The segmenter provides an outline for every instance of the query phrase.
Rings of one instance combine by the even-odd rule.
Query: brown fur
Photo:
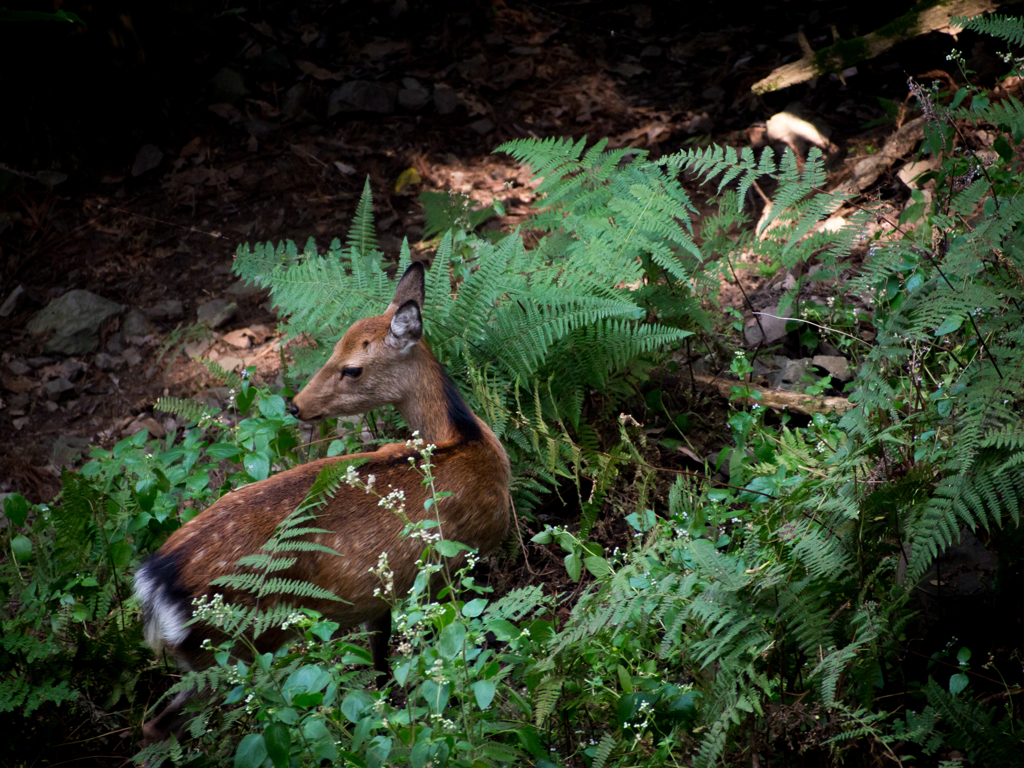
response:
[[[415,521],[430,517],[439,519],[441,535],[488,553],[508,535],[510,467],[506,453],[491,429],[462,404],[437,360],[419,337],[419,312],[423,299],[423,269],[414,263],[400,282],[394,300],[382,316],[357,321],[337,345],[331,358],[294,399],[292,412],[304,419],[356,414],[392,402],[426,441],[438,446],[432,458],[436,489],[451,493],[427,513],[421,476],[407,461],[418,452],[404,444],[391,444],[373,452],[310,462],[226,495],[171,536],[157,555],[170,557],[179,565],[176,586],[191,598],[222,592],[227,600],[251,604],[253,598],[208,586],[214,578],[238,572],[234,564],[242,557],[259,553],[279,523],[302,503],[323,466],[345,459],[368,458],[358,471],[361,477],[376,476],[374,490],[384,497],[393,489],[404,490],[406,516]],[[365,622],[389,633],[390,606],[374,594],[381,581],[370,572],[381,552],[387,552],[397,595],[404,595],[414,582],[423,541],[399,536],[406,521],[378,504],[377,496],[343,484],[335,496],[319,510],[315,525],[330,532],[315,535],[315,540],[340,554],[300,553],[298,563],[279,576],[308,581],[336,594],[344,602],[278,596],[263,603],[266,609],[283,600],[313,608],[348,629]],[[195,624],[183,642],[167,649],[189,668],[200,669],[212,664],[212,653],[201,648],[203,639],[220,640],[210,628]],[[185,702],[181,696],[144,729],[149,741],[165,738]],[[280,630],[265,633],[256,640],[260,652],[274,650],[290,637]],[[376,643],[375,651],[386,650],[386,636]],[[363,369],[357,377],[341,373],[354,368]],[[403,336],[404,319],[413,324]]]

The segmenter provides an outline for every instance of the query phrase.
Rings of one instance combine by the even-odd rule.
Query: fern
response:
[[[220,412],[219,408],[212,407],[192,400],[188,400],[172,397],[160,397],[154,407],[160,411],[171,413],[189,423],[197,423],[205,419],[211,418]]]
[[[1024,19],[997,14],[992,14],[988,16],[978,16],[970,18],[958,17],[951,19],[951,24],[973,31],[999,38],[1014,46],[1021,46],[1024,42]]]
[[[593,768],[604,768],[611,755],[612,752],[617,743],[617,739],[613,733],[606,733],[601,739],[595,751],[593,761]]]

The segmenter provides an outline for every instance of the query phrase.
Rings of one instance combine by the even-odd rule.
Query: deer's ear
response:
[[[423,263],[418,261],[410,264],[397,286],[394,298],[389,308],[399,308],[409,302],[415,302],[418,307],[422,308],[425,298],[425,275]]]
[[[385,340],[386,345],[405,353],[421,339],[423,330],[420,307],[416,300],[408,300],[397,309],[392,317],[389,332]]]

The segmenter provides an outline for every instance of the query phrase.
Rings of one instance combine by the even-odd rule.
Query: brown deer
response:
[[[400,281],[393,300],[383,315],[357,321],[337,344],[329,360],[293,400],[290,413],[305,421],[359,414],[392,403],[426,442],[436,445],[432,458],[436,489],[451,493],[425,512],[421,475],[408,465],[417,450],[403,443],[389,444],[376,451],[314,461],[229,493],[178,530],[137,570],[135,588],[143,609],[145,639],[154,651],[167,650],[185,669],[200,670],[213,664],[213,651],[203,645],[208,638],[215,645],[224,639],[214,628],[201,623],[189,625],[193,599],[221,592],[227,602],[253,605],[253,597],[210,586],[212,579],[240,572],[235,563],[244,556],[258,554],[282,520],[302,503],[324,465],[346,459],[367,459],[357,470],[362,479],[375,475],[375,487],[385,496],[393,489],[403,491],[409,520],[438,519],[442,538],[458,541],[486,553],[501,543],[508,533],[510,465],[505,450],[490,428],[470,411],[440,363],[421,339],[425,268],[413,262]],[[386,551],[396,594],[404,595],[413,584],[424,543],[400,535],[405,523],[397,514],[378,506],[378,497],[344,484],[319,511],[314,525],[329,532],[316,534],[314,540],[340,554],[298,551],[299,560],[287,571],[273,575],[304,580],[333,593],[343,601],[278,596],[260,601],[262,608],[284,603],[315,609],[345,629],[367,623],[375,668],[386,674],[391,620],[389,604],[374,594],[381,580],[369,571]],[[160,714],[142,726],[146,743],[164,740],[183,723],[182,709],[195,692],[180,693]],[[292,631],[270,630],[255,638],[259,652],[274,651],[293,636]]]

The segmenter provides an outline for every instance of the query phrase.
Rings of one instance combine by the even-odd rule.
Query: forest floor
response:
[[[186,19],[108,20],[110,38],[123,37],[118,48],[72,47],[88,83],[69,97],[26,75],[22,135],[10,134],[0,172],[0,302],[20,290],[10,314],[0,318],[2,383],[0,419],[0,492],[19,491],[35,501],[51,497],[58,487],[59,465],[78,462],[87,444],[107,446],[145,425],[158,436],[171,424],[152,408],[159,395],[193,396],[215,384],[208,370],[180,350],[182,340],[200,340],[188,349],[231,368],[256,363],[261,379],[273,381],[282,366],[274,315],[265,293],[244,289],[231,274],[232,257],[239,244],[343,240],[365,180],[369,177],[381,249],[395,257],[404,237],[423,258],[421,191],[451,189],[481,204],[500,199],[506,214],[489,226],[514,227],[534,202],[529,171],[493,149],[507,140],[525,136],[608,138],[610,146],[640,147],[655,156],[713,142],[741,148],[759,140],[760,125],[783,109],[831,131],[830,186],[838,185],[898,127],[880,105],[883,98],[898,107],[907,103],[906,75],[955,73],[945,55],[958,44],[983,79],[998,71],[994,42],[960,41],[934,32],[846,72],[761,97],[750,86],[780,64],[800,57],[799,31],[813,47],[868,31],[889,18],[883,3],[782,3],[742,18],[727,4],[707,4],[681,25],[674,22],[673,6],[571,1],[545,6],[531,3],[393,6],[378,2],[354,8],[320,3],[219,17],[188,39]],[[24,326],[39,309],[71,289],[83,289],[144,313],[107,319],[93,352],[69,357],[45,353]],[[753,264],[739,273],[743,289],[726,285],[722,298],[746,314],[773,306],[786,276],[763,277]],[[187,333],[202,303],[223,298],[236,305],[234,314],[210,334]],[[910,191],[895,177],[903,158],[895,158],[865,194],[900,207]],[[41,169],[67,172],[67,180],[48,188],[31,177]],[[171,42],[187,39],[193,42],[173,54]],[[61,378],[73,385],[45,389],[46,383]],[[139,64],[152,40],[151,64]],[[707,195],[691,184],[698,206]],[[96,83],[120,66],[111,83]]]

